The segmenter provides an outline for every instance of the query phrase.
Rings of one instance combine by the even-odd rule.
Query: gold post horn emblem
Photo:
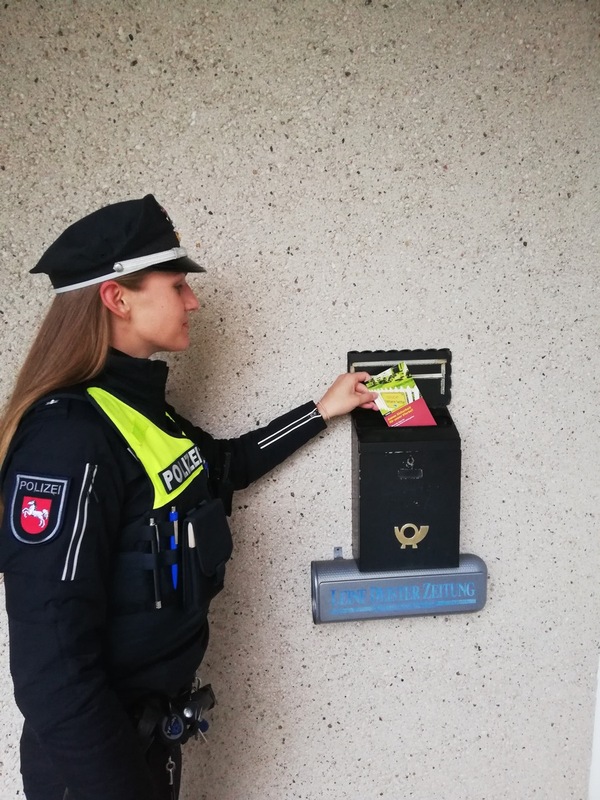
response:
[[[429,530],[429,526],[424,526],[418,527],[414,524],[408,523],[399,528],[395,525],[394,532],[396,537],[401,544],[401,549],[406,549],[407,546],[411,546],[413,549],[417,549],[418,544],[425,538]],[[413,529],[413,534],[407,537],[406,532],[409,529]]]

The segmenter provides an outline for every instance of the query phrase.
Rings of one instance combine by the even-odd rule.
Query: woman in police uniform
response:
[[[208,707],[208,693],[191,694],[195,675],[208,643],[207,615],[210,601],[221,588],[232,545],[225,515],[231,511],[231,494],[266,473],[326,427],[326,420],[359,406],[372,407],[372,395],[362,383],[368,374],[341,375],[318,403],[308,402],[264,427],[232,440],[217,440],[179,415],[165,400],[166,363],[148,357],[160,351],[182,351],[189,345],[188,316],[199,307],[185,274],[205,270],[188,258],[164,209],[150,196],[104,207],[69,227],[45,253],[32,272],[48,274],[57,295],[22,368],[0,426],[1,487],[4,506],[0,536],[0,569],[4,574],[9,625],[11,665],[16,701],[25,718],[21,742],[21,767],[27,800],[175,800],[180,780],[180,743],[194,731],[198,707]]]

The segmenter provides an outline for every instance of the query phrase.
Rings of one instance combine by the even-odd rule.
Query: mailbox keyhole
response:
[[[420,468],[415,469],[415,460],[413,456],[408,456],[404,462],[405,468],[397,469],[397,475],[400,480],[411,480],[423,478],[423,472]]]

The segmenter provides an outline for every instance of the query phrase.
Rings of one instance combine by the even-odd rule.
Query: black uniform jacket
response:
[[[197,630],[185,631],[182,642],[173,634],[166,645],[156,642],[136,654],[136,665],[116,668],[118,643],[111,642],[111,602],[112,570],[121,532],[129,522],[151,512],[152,494],[148,477],[119,434],[89,401],[55,395],[39,403],[21,422],[4,465],[1,484],[6,508],[0,533],[0,570],[4,573],[10,637],[10,659],[16,702],[74,798],[89,800],[143,800],[153,795],[133,725],[125,709],[131,700],[156,690],[171,694],[186,687],[206,648],[209,632],[204,612],[195,623]],[[93,384],[107,389],[167,430],[166,411],[199,448],[206,463],[213,494],[218,492],[227,462],[228,478],[234,489],[245,488],[326,427],[312,401],[273,421],[270,425],[231,440],[217,440],[176,414],[165,402],[165,387],[168,369],[164,362],[136,359],[112,351],[105,371]],[[45,488],[53,502],[51,512],[32,506],[27,497]],[[168,669],[155,669],[158,654]],[[42,542],[35,525],[46,525]],[[50,513],[50,519],[38,520],[43,513]],[[85,397],[82,387],[71,390]]]

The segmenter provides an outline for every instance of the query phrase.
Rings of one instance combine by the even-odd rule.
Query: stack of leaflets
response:
[[[378,393],[375,402],[389,427],[405,426],[435,426],[436,423],[405,363],[400,363],[370,378],[365,384],[369,390]]]

